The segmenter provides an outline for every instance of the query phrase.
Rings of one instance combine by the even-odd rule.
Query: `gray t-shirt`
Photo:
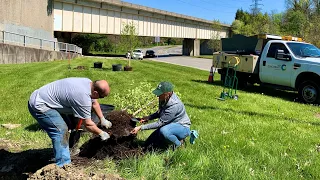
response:
[[[59,113],[64,114],[72,114],[76,117],[86,119],[91,119],[92,100],[90,96],[91,94],[91,88],[90,84],[92,81],[87,78],[66,78],[64,79],[58,80],[50,83],[34,91],[29,99],[29,103],[32,109],[39,112],[45,112],[50,109],[56,109]]]

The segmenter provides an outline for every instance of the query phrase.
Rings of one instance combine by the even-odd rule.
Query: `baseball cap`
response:
[[[173,87],[174,87],[172,83],[168,82],[160,82],[155,90],[154,89],[152,93],[158,96],[159,96],[164,93],[173,91]]]

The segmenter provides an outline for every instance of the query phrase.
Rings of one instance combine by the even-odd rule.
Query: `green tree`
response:
[[[244,27],[245,25],[243,21],[237,19],[233,21],[231,27],[233,34],[244,34]]]
[[[71,43],[72,43],[82,48],[83,54],[87,54],[94,49],[94,45],[95,39],[91,34],[80,34],[76,35],[76,36],[72,38]]]
[[[320,47],[320,22],[319,24],[320,19],[320,15],[316,14],[311,17],[309,22],[309,26],[306,28],[304,37],[305,41],[313,44],[317,46],[318,47]]]
[[[307,18],[303,12],[296,10],[292,10],[290,9],[285,13],[282,25],[282,30],[284,33],[289,35],[303,37],[305,28],[308,26],[309,22],[307,22]]]
[[[270,18],[268,14],[267,13],[263,14],[262,13],[258,13],[257,15],[252,17],[253,27],[252,35],[257,34],[263,34],[268,33],[271,31],[269,30],[271,23]]]
[[[138,36],[138,35],[135,24],[132,22],[125,24],[121,31],[120,40],[120,45],[122,49],[122,50],[126,51],[130,51],[131,58],[128,58],[128,66],[131,66],[131,59],[133,52],[134,49],[139,46],[140,42]]]
[[[223,30],[223,26],[221,24],[219,20],[214,20],[212,24],[212,27],[213,31],[211,35],[211,38],[208,43],[208,47],[214,51],[214,52],[219,51],[221,51],[221,43],[220,39],[221,39],[220,31]]]
[[[270,16],[270,22],[269,33],[271,34],[282,35],[281,28],[283,17],[283,13],[277,13],[274,11],[273,10],[269,16]]]
[[[264,14],[260,13],[254,15],[241,9],[236,11],[235,21],[232,23],[231,27],[234,34],[240,34],[248,36],[257,35],[255,34],[269,33],[272,25],[272,21],[267,13]]]
[[[311,0],[286,0],[285,2],[287,6],[287,8],[288,10],[299,11],[308,16],[310,15],[315,1]]]

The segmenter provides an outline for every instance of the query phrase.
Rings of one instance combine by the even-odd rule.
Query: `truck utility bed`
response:
[[[258,61],[259,57],[258,55],[246,55],[230,54],[223,52],[218,52],[213,54],[213,63],[212,63],[215,68],[227,68],[228,66],[229,61],[231,66],[236,64],[236,59],[233,57],[239,57],[240,61],[240,62],[237,67],[237,71],[242,72],[249,73],[253,73],[258,74],[259,70],[259,65]]]
[[[273,35],[261,34],[259,35],[251,36],[249,37],[241,35],[235,35],[230,38],[221,38],[222,52],[213,53],[213,61],[212,65],[217,68],[227,68],[230,60],[231,65],[234,65],[236,62],[235,56],[240,58],[240,63],[238,64],[237,71],[247,73],[259,74],[259,64],[260,56],[267,42],[271,40],[277,40],[300,41],[303,39],[289,36],[282,36],[284,37]]]

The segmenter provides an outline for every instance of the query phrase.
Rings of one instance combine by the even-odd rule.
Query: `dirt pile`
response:
[[[63,166],[65,167],[60,168],[54,164],[50,164],[40,169],[33,174],[27,179],[30,180],[44,180],[42,179],[49,180],[57,180],[55,179],[64,180],[81,180],[85,179],[98,180],[110,179],[111,180],[119,180],[123,179],[120,176],[111,174],[106,175],[104,174],[97,174],[92,172],[88,174],[86,174],[82,168],[76,166],[68,165]]]
[[[107,114],[106,118],[110,120],[113,124],[112,128],[105,130],[112,135],[107,141],[101,141],[99,136],[94,136],[87,142],[80,147],[80,153],[72,156],[72,165],[60,168],[54,165],[52,148],[44,149],[35,149],[19,152],[11,152],[4,149],[0,149],[0,179],[6,179],[10,180],[15,179],[25,179],[29,177],[31,180],[46,179],[122,179],[116,175],[109,175],[101,174],[91,171],[87,173],[83,170],[88,167],[95,166],[98,162],[94,159],[103,159],[107,157],[111,157],[115,159],[122,159],[143,154],[142,148],[137,141],[136,136],[129,133],[136,126],[136,122],[131,121],[131,116],[125,111],[113,111]]]
[[[82,157],[92,158],[99,159],[103,159],[107,157],[112,157],[116,159],[121,159],[143,154],[142,148],[136,140],[136,136],[130,133],[136,125],[136,122],[131,121],[131,116],[125,111],[113,111],[108,114],[106,118],[111,121],[113,127],[106,131],[112,136],[106,141],[101,141],[100,138],[96,136],[91,139],[80,147],[80,151],[79,156]]]
[[[112,137],[113,135],[115,139],[128,136],[132,135],[130,133],[136,125],[136,123],[130,120],[132,116],[130,115],[125,111],[113,111],[109,113],[108,113],[106,118],[112,123],[112,127],[110,129],[106,130],[111,133]]]

